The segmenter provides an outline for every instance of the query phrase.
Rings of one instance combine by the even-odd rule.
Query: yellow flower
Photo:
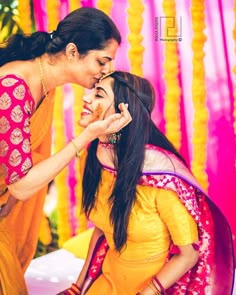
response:
[[[192,95],[194,110],[193,133],[193,149],[192,170],[194,174],[205,190],[208,188],[208,182],[206,170],[206,161],[207,157],[206,153],[207,149],[207,139],[208,135],[207,132],[208,114],[206,104],[206,92],[205,79],[204,56],[205,56],[204,49],[204,45],[206,41],[206,36],[203,31],[205,27],[204,18],[205,20],[204,11],[204,0],[193,0],[191,10],[192,16],[193,38],[192,42],[193,56],[192,65],[193,63]]]
[[[164,56],[164,61],[163,65],[164,69],[164,76],[166,89],[165,98],[165,116],[166,122],[165,127],[166,131],[166,135],[176,148],[180,149],[181,145],[180,114],[180,102],[181,90],[178,77],[179,73],[179,62],[178,51],[176,42],[164,42],[165,49]],[[172,16],[176,18],[175,0],[163,0],[163,9],[166,17]],[[173,19],[166,18],[165,31],[172,26]],[[177,25],[172,30],[173,37],[177,32]],[[171,24],[168,22],[171,21]]]
[[[128,18],[128,24],[129,30],[128,39],[130,46],[128,53],[131,69],[130,71],[134,74],[141,76],[143,75],[143,71],[142,67],[143,61],[143,56],[144,48],[142,44],[143,39],[142,32],[143,19],[142,14],[144,10],[144,6],[142,1],[140,0],[128,0],[129,6],[127,10]]]

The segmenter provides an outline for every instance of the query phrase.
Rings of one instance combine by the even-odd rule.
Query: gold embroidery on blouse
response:
[[[11,118],[14,122],[18,123],[22,121],[23,117],[23,112],[20,106],[16,106],[12,109],[11,114]]]
[[[32,165],[31,161],[28,157],[24,162],[22,166],[21,167],[21,171],[26,173],[32,166]]]
[[[2,116],[0,119],[0,132],[1,134],[5,134],[10,128],[10,126],[9,122],[5,116]]]
[[[11,99],[9,95],[5,92],[6,93],[3,93],[0,97],[0,108],[1,110],[5,110],[9,108],[11,104]]]
[[[9,87],[13,85],[19,81],[13,78],[4,78],[2,81],[2,85],[6,87]]]
[[[25,153],[29,153],[31,149],[30,148],[30,143],[29,139],[25,139],[23,142],[22,149],[24,152]]]
[[[16,98],[20,100],[22,100],[25,96],[26,90],[24,86],[22,85],[17,86],[14,90],[13,93],[13,94],[15,97]]]
[[[26,133],[30,133],[30,119],[28,118],[26,118],[24,125],[23,131]]]
[[[5,140],[1,140],[0,143],[0,156],[2,157],[6,156],[7,153],[9,149],[9,146]]]
[[[9,160],[10,165],[14,167],[18,166],[21,162],[22,161],[22,157],[20,153],[17,149],[14,149],[10,155]]]
[[[19,128],[15,128],[11,133],[10,137],[10,141],[14,144],[16,145],[20,143],[21,141],[22,143],[23,137],[22,132]]]
[[[28,100],[26,100],[24,107],[24,111],[29,114],[33,113],[32,112],[32,108]]]
[[[11,176],[10,177],[9,182],[12,183],[13,183],[20,179],[20,178],[17,172],[13,172]]]

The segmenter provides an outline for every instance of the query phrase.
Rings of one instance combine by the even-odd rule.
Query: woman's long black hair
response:
[[[155,98],[154,91],[148,80],[125,72],[119,72],[117,71],[110,75],[114,80],[114,102],[117,113],[119,111],[118,107],[119,103],[124,102],[129,104],[129,111],[132,117],[132,122],[122,129],[120,140],[115,146],[115,152],[117,157],[117,161],[116,165],[117,175],[113,191],[110,197],[111,207],[110,220],[114,228],[114,233],[113,237],[116,249],[120,252],[127,241],[127,228],[132,207],[136,199],[136,187],[141,174],[144,161],[145,145],[152,144],[160,147],[175,154],[181,161],[185,163],[184,159],[180,155],[163,133],[157,128],[151,118],[151,113],[153,109]],[[96,193],[101,176],[101,165],[96,156],[98,140],[94,140],[91,144],[88,150],[88,155],[83,180],[83,208],[88,216],[95,203]]]
[[[111,19],[103,12],[95,8],[82,7],[73,11],[62,20],[59,23],[56,30],[51,33],[45,32],[36,32],[30,35],[18,34],[14,34],[4,43],[0,45],[0,67],[8,62],[18,60],[29,60],[38,57],[45,53],[55,54],[64,50],[68,43],[72,42],[76,45],[79,53],[85,55],[90,50],[100,50],[106,47],[106,46],[111,39],[116,40],[120,45],[121,39],[119,31]]]

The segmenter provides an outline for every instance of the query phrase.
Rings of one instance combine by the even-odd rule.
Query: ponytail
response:
[[[34,58],[40,56],[45,53],[48,45],[51,41],[51,37],[50,33],[44,32],[36,32],[30,35],[16,34],[9,37],[0,47],[0,67],[7,63],[12,61],[19,60],[29,60]]]

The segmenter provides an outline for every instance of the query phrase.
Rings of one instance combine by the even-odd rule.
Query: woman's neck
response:
[[[114,149],[114,145],[110,143],[104,142],[99,141],[99,143],[97,149],[97,157],[99,161],[102,165],[107,166],[113,168],[115,168],[115,158]]]

